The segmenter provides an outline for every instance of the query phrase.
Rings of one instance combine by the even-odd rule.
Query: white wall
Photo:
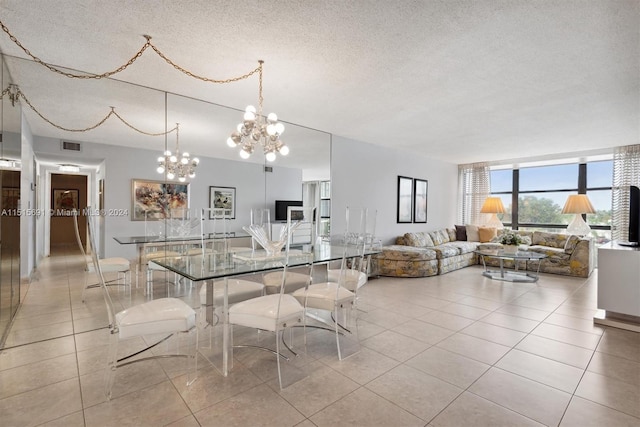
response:
[[[345,224],[344,211],[346,206],[362,206],[377,210],[376,234],[384,244],[392,244],[397,236],[414,231],[427,231],[453,226],[456,219],[456,208],[458,169],[457,165],[418,156],[414,153],[378,146],[333,135],[331,155],[331,231],[333,235],[342,233]],[[415,224],[404,223],[398,225],[396,212],[397,198],[397,175],[428,180],[428,192],[427,223]]]
[[[105,220],[104,252],[102,256],[121,256],[133,259],[136,255],[135,248],[118,244],[112,237],[119,236],[144,236],[144,221],[131,221],[131,201],[132,179],[160,180],[164,177],[156,172],[158,152],[154,150],[143,150],[103,144],[82,143],[82,153],[60,152],[60,139],[35,137],[35,155],[46,153],[64,155],[69,159],[68,163],[82,163],[83,158],[97,160],[105,159],[100,172],[105,178],[105,210],[124,210],[129,214],[124,216],[108,215]],[[229,229],[233,231],[240,231],[241,227],[250,223],[250,209],[266,206],[273,210],[273,199],[301,199],[302,173],[300,169],[284,168],[272,165],[274,170],[269,176],[268,182],[269,186],[266,191],[263,165],[245,162],[200,157],[200,162],[195,178],[190,181],[190,207],[192,211],[201,209],[209,206],[209,186],[236,187],[236,219],[231,221]]]

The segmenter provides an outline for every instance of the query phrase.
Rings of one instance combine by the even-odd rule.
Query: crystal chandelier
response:
[[[176,124],[176,149],[175,154],[168,150],[165,151],[163,156],[158,157],[158,164],[157,173],[164,174],[166,169],[166,178],[172,180],[176,178],[181,182],[185,182],[187,177],[191,178],[195,178],[195,170],[199,163],[199,159],[197,158],[190,159],[190,156],[188,152],[180,153],[179,142],[179,123]]]
[[[286,156],[289,152],[289,148],[280,140],[280,136],[284,131],[284,127],[283,123],[279,122],[276,113],[270,113],[265,117],[263,116],[262,67],[264,61],[259,60],[259,107],[258,112],[252,104],[246,107],[242,123],[238,124],[237,129],[227,140],[227,145],[233,148],[240,145],[240,157],[244,159],[248,159],[258,144],[262,145],[266,160],[271,162],[276,159],[276,153]]]

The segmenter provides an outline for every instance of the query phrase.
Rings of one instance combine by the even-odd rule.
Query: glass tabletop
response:
[[[113,238],[120,244],[138,244],[161,243],[187,242],[192,241],[198,241],[202,239],[202,236],[198,235],[192,235],[188,236],[174,236],[170,237],[166,236],[119,236]],[[246,238],[251,236],[243,231],[239,232],[232,232],[226,233],[226,239],[241,238]],[[206,236],[205,239],[217,239],[222,236],[219,234]]]
[[[283,268],[286,261],[284,253],[273,256],[267,256],[264,250],[252,250],[248,248],[234,248],[235,250],[224,253],[216,253],[212,252],[196,255],[166,257],[154,259],[153,262],[181,276],[193,281],[211,280]],[[313,247],[303,246],[291,250],[289,257],[289,266],[301,266],[311,263],[323,263],[342,259],[345,250],[345,246],[323,243]],[[365,256],[380,252],[376,250],[366,249]],[[359,255],[354,251],[346,254],[348,258]]]
[[[487,256],[504,259],[511,259],[516,260],[520,259],[527,260],[541,260],[547,258],[547,255],[540,253],[523,250],[519,250],[513,253],[507,252],[502,249],[481,249],[474,251],[477,254],[483,256]]]

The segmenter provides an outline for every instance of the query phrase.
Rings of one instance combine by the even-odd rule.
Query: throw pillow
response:
[[[456,240],[459,241],[467,241],[467,236],[466,227],[463,225],[455,225],[456,236]]]
[[[479,241],[482,243],[486,243],[491,242],[491,240],[497,236],[497,229],[494,227],[481,227],[483,226],[479,227],[478,228]]]
[[[476,225],[466,224],[465,227],[466,228],[467,240],[473,242],[478,242],[480,241],[478,231],[478,226]]]

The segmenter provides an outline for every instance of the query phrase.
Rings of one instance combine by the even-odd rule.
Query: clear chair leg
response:
[[[107,367],[105,371],[105,394],[108,400],[110,400],[112,396],[112,388],[115,378],[116,371],[117,367],[117,361],[118,343],[119,339],[117,331],[111,331],[109,341],[108,360]]]

